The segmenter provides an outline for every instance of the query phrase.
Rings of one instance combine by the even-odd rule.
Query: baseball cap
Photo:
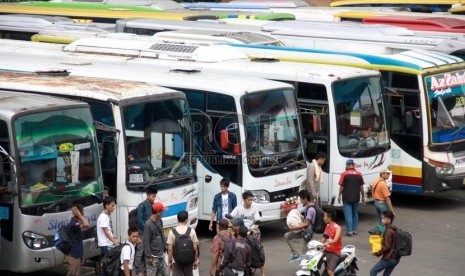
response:
[[[386,168],[387,169],[384,169],[380,172],[383,173],[387,173],[391,174],[393,172],[391,171],[390,170]]]
[[[353,159],[349,159],[346,161],[346,165],[353,165],[354,164],[354,160]]]
[[[163,203],[159,202],[155,202],[152,206],[152,211],[155,212],[164,211],[168,209],[168,208],[163,205]]]
[[[242,218],[234,218],[231,222],[232,225],[235,226],[244,226],[244,222]]]
[[[229,221],[226,219],[220,219],[218,223],[219,225],[219,227],[224,228],[228,228],[229,224]]]

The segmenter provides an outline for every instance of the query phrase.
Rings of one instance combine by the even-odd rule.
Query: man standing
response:
[[[70,221],[66,228],[69,235],[71,247],[70,253],[67,256],[67,261],[68,265],[67,276],[79,276],[81,271],[81,266],[84,260],[83,243],[82,232],[81,230],[89,227],[88,220],[84,216],[84,207],[80,204],[74,204],[72,208],[72,212],[73,216]]]
[[[198,239],[195,230],[187,226],[188,212],[186,211],[180,211],[177,215],[178,225],[169,232],[167,240],[168,248],[168,259],[169,267],[172,272],[172,276],[193,276],[193,269],[197,269],[198,265]],[[181,264],[179,258],[181,257],[180,252],[176,252],[176,249],[180,247],[176,245],[176,237],[184,234],[188,235],[192,243],[193,248],[187,248],[190,246],[186,246],[184,253],[188,254],[188,250],[192,249],[194,253],[191,264]],[[191,243],[186,242],[187,245]],[[182,242],[179,239],[178,242]]]
[[[389,209],[395,216],[395,214],[392,203],[390,197],[391,194],[387,185],[386,180],[391,176],[391,170],[385,169],[380,172],[380,178],[374,180],[372,184],[371,183],[371,188],[374,200],[374,205],[377,210],[378,218],[377,224],[381,225],[382,221],[382,216],[383,212]]]
[[[226,272],[229,270],[233,273],[238,276],[244,276],[246,269],[250,266],[251,260],[251,249],[246,240],[248,230],[245,226],[241,226],[238,233],[239,235],[237,239],[233,239],[225,245],[224,256],[220,267],[223,272],[223,275],[233,275]]]
[[[97,233],[98,245],[101,250],[101,259],[105,254],[105,253],[111,249],[119,244],[119,241],[113,237],[112,227],[111,214],[115,209],[116,204],[116,200],[113,196],[109,196],[103,199],[103,204],[104,210],[99,216],[97,220]],[[100,275],[104,274],[102,265],[100,263]]]
[[[339,182],[340,187],[339,191],[338,202],[341,203],[341,199],[342,197],[343,209],[347,233],[347,236],[352,236],[357,234],[358,222],[358,209],[361,196],[362,204],[365,200],[363,187],[364,183],[363,175],[359,172],[355,168],[354,160],[350,159],[346,161],[346,170],[341,175]]]
[[[145,275],[146,271],[146,267],[143,242],[144,230],[145,221],[146,222],[152,214],[152,206],[156,198],[157,194],[157,190],[149,187],[146,191],[146,199],[137,206],[137,227],[141,241],[136,247],[135,256],[134,266],[136,274],[136,276],[141,276]]]
[[[220,269],[221,261],[223,258],[225,245],[228,241],[232,239],[231,234],[228,230],[229,225],[229,221],[226,219],[220,219],[218,223],[219,230],[218,234],[214,237],[212,246],[211,247],[212,258],[212,262],[209,270],[210,276],[220,276]]]
[[[301,190],[308,190],[311,194],[313,199],[321,209],[320,191],[320,187],[323,182],[323,175],[322,166],[325,162],[327,157],[325,152],[318,152],[307,169],[307,180],[303,182],[301,186]]]
[[[382,215],[382,225],[386,228],[383,237],[382,248],[377,252],[371,252],[375,256],[382,256],[381,260],[370,270],[370,276],[376,276],[380,272],[384,270],[383,276],[389,276],[400,261],[400,257],[396,256],[394,249],[396,238],[396,231],[393,227],[394,214],[389,210],[385,210]]]
[[[144,234],[143,238],[144,252],[146,257],[147,275],[150,276],[169,276],[169,270],[164,258],[165,251],[166,247],[166,241],[164,236],[163,227],[162,216],[163,212],[167,209],[161,202],[157,202],[152,205],[152,214],[149,218],[145,223],[144,228]]]
[[[123,246],[121,250],[120,258],[122,274],[124,276],[131,276],[132,274],[133,267],[135,256],[135,247],[139,242],[139,234],[137,228],[129,228],[128,231],[128,240]]]
[[[339,260],[342,247],[342,230],[340,226],[335,222],[336,216],[336,211],[333,209],[328,209],[324,215],[324,219],[326,226],[323,236],[320,241],[324,244],[325,248],[323,253],[326,258],[326,269],[329,276],[334,276],[334,272],[337,266],[338,260]]]
[[[316,212],[314,208],[311,208],[312,204],[314,206],[310,192],[306,190],[301,190],[299,193],[299,197],[301,202],[304,207],[305,217],[305,221],[297,226],[289,226],[290,231],[285,233],[284,237],[290,248],[292,253],[289,259],[290,263],[298,259],[299,259],[300,255],[296,249],[292,246],[292,240],[297,239],[302,239],[303,244],[302,247],[302,253],[305,253],[307,243],[312,239],[313,235],[312,225],[315,221],[316,216]],[[301,232],[295,233],[296,230],[301,230]]]
[[[223,178],[220,182],[220,186],[221,192],[215,195],[214,197],[211,217],[209,226],[209,230],[213,232],[213,221],[216,215],[216,220],[218,223],[221,219],[225,219],[225,215],[230,213],[237,205],[237,199],[236,195],[228,190],[230,183],[229,178]],[[217,231],[218,233],[218,226]]]

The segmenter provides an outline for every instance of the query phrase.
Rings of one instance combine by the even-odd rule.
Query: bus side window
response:
[[[10,182],[11,184],[11,171],[10,162],[4,154],[0,153],[0,202],[2,203],[11,202],[12,198],[11,187]],[[0,146],[7,152],[11,154],[10,149],[8,137],[8,130],[7,125],[5,121],[0,121]]]

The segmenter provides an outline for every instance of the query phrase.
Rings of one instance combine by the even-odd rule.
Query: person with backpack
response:
[[[116,200],[113,196],[109,196],[103,199],[103,204],[104,210],[99,216],[97,220],[97,235],[98,245],[101,250],[101,260],[105,255],[105,253],[115,246],[119,245],[119,241],[113,237],[112,227],[111,214],[115,209],[116,205]],[[103,267],[101,263],[99,266],[99,275],[104,275]]]
[[[212,258],[212,262],[209,271],[210,276],[220,276],[220,269],[221,261],[223,257],[224,253],[224,247],[227,242],[232,239],[231,234],[228,230],[229,225],[229,221],[226,219],[220,219],[218,223],[219,232],[213,239],[213,243],[211,247]]]
[[[289,262],[293,262],[301,257],[300,255],[293,245],[292,240],[302,239],[302,253],[306,252],[306,247],[307,243],[311,240],[313,236],[313,232],[312,225],[315,221],[316,217],[316,212],[315,208],[310,208],[316,204],[312,200],[312,196],[309,191],[305,190],[301,190],[299,193],[299,197],[304,209],[305,218],[304,222],[298,225],[292,226],[288,226],[290,231],[285,233],[284,238],[289,246],[291,250],[291,254],[289,258]]]
[[[390,198],[391,194],[387,185],[386,180],[391,176],[391,170],[385,169],[380,172],[380,176],[377,180],[376,178],[371,185],[371,189],[374,200],[374,205],[377,211],[378,217],[377,224],[382,225],[382,215],[385,210],[389,210],[395,215],[394,209]]]
[[[371,252],[375,256],[382,256],[381,260],[372,267],[370,271],[370,276],[376,276],[380,272],[384,270],[383,276],[389,276],[400,261],[400,256],[397,255],[395,251],[396,235],[396,228],[392,225],[394,218],[393,212],[389,210],[385,210],[382,214],[382,224],[385,228],[385,231],[383,235],[382,248],[376,252]]]
[[[133,210],[129,213],[129,228],[135,227],[138,229],[141,242],[136,246],[135,252],[134,269],[137,276],[142,276],[146,274],[146,265],[145,260],[143,240],[144,232],[144,227],[145,223],[149,218],[152,214],[152,206],[156,198],[158,190],[149,187],[146,191],[146,199],[138,204],[137,208]]]
[[[79,276],[81,271],[81,265],[83,264],[84,260],[82,229],[85,229],[89,227],[89,223],[84,214],[84,207],[80,204],[74,204],[71,210],[73,215],[70,221],[67,225],[66,228],[70,241],[70,251],[67,257],[68,268],[67,269],[67,276]]]
[[[172,272],[172,276],[193,276],[193,269],[197,269],[199,260],[198,249],[198,239],[195,230],[187,226],[188,212],[184,210],[177,213],[178,224],[175,228],[171,229],[168,235],[167,241],[168,247],[168,261],[169,267]]]
[[[146,257],[147,276],[169,276],[169,270],[166,262],[164,257],[166,248],[166,240],[164,234],[164,230],[162,218],[163,212],[168,209],[160,202],[155,202],[152,206],[152,214],[149,218],[145,223],[144,228],[143,244],[144,248],[144,253]]]
[[[244,276],[247,268],[250,267],[251,257],[251,249],[246,240],[248,233],[248,228],[244,226],[239,226],[238,236],[236,239],[232,239],[225,244],[224,255],[221,263],[220,268],[224,276],[231,276],[235,275],[240,276]]]
[[[126,242],[123,245],[121,249],[120,259],[122,275],[125,276],[131,276],[134,266],[136,247],[140,240],[138,229],[134,227],[128,229],[128,238]]]
[[[226,219],[225,215],[230,213],[237,205],[237,199],[236,194],[228,190],[230,183],[229,178],[223,178],[220,182],[220,186],[221,192],[217,193],[214,197],[211,216],[210,220],[209,229],[211,231],[213,231],[213,221],[216,215],[216,221],[218,222],[222,219]],[[219,228],[217,224],[217,233],[219,232]]]
[[[338,200],[340,204],[342,198],[343,211],[345,220],[346,230],[347,231],[346,236],[350,236],[357,235],[358,223],[358,211],[360,198],[363,204],[365,201],[364,188],[363,190],[364,181],[363,177],[361,173],[355,169],[355,164],[353,159],[348,159],[346,162],[346,169],[341,175],[338,183],[340,186]]]
[[[322,152],[317,152],[315,157],[310,164],[307,169],[307,180],[302,183],[300,189],[302,190],[306,190],[310,192],[314,201],[315,201],[317,206],[321,208],[320,191],[320,187],[323,182],[323,174],[322,167],[325,162],[327,157],[326,153]]]

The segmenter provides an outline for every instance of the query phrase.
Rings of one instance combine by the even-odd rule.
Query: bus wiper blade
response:
[[[280,164],[278,162],[279,158],[276,158],[273,163],[264,173],[265,174],[266,174],[273,169],[279,166],[280,167],[281,167],[290,163],[300,163],[304,160],[297,160],[296,158],[292,158]]]
[[[47,212],[54,207],[64,202],[68,199],[77,197],[75,196],[69,195],[65,195],[59,199],[48,206],[47,207],[43,207],[43,211],[46,213]]]

